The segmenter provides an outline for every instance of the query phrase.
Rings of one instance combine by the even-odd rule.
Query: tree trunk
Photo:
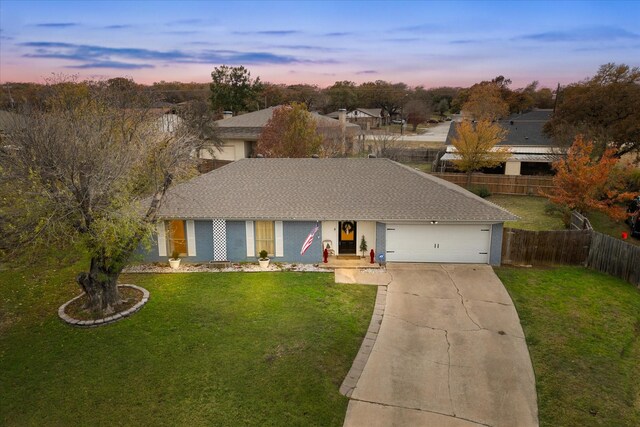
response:
[[[469,190],[471,186],[472,179],[472,175],[473,171],[469,171],[468,170],[467,175],[466,189]]]
[[[104,316],[108,316],[114,312],[114,308],[120,301],[120,297],[117,286],[117,283],[121,269],[109,264],[109,260],[103,256],[94,256],[91,260],[91,265],[89,273],[85,272],[80,273],[77,278],[78,283],[87,296],[87,301],[85,308],[91,311],[100,313]]]

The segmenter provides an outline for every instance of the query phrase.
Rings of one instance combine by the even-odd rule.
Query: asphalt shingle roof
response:
[[[264,127],[271,118],[276,107],[270,107],[268,108],[216,121],[219,132],[221,136],[226,138],[251,139],[257,139],[262,131]],[[312,116],[316,120],[319,132],[339,128],[339,121],[319,114],[311,112]],[[361,129],[358,125],[347,123],[346,128],[347,133],[352,134],[359,133]]]
[[[547,147],[553,145],[551,140],[544,134],[543,129],[545,123],[549,121],[552,114],[552,110],[541,109],[519,114],[514,114],[497,122],[506,129],[508,133],[505,140],[498,144],[501,146],[542,146]],[[456,134],[456,125],[450,127],[446,142],[447,145],[451,145],[451,140]]]
[[[505,210],[453,184],[387,159],[353,159],[343,158],[321,159],[278,159],[243,159],[207,173],[170,189],[160,211],[160,216],[166,218],[206,219],[212,218],[235,219],[326,220],[438,221],[501,222],[518,218]]]

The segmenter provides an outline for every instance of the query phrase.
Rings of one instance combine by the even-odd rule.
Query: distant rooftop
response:
[[[546,136],[543,131],[544,126],[550,119],[553,111],[550,109],[537,109],[529,112],[518,114],[514,114],[497,122],[508,131],[506,139],[497,145],[506,146],[534,146],[547,147],[553,145],[551,139]],[[446,144],[451,146],[451,140],[456,134],[456,126],[451,126],[447,137]]]

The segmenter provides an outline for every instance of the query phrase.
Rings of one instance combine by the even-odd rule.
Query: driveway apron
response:
[[[433,264],[389,264],[387,270],[391,277],[387,292],[386,307],[378,336],[362,373],[352,393],[345,420],[344,426],[538,426],[535,379],[523,332],[512,300],[489,265]]]

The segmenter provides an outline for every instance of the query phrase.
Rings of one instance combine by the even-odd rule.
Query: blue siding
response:
[[[246,228],[245,221],[226,221],[227,247],[227,257],[228,261],[238,262],[247,261],[255,262],[256,258],[247,259],[246,236]]]
[[[376,224],[376,246],[375,250],[376,254],[376,261],[380,262],[379,254],[384,254],[386,259],[386,224],[378,222]]]
[[[196,257],[184,257],[182,261],[189,262],[207,262],[213,260],[213,228],[211,220],[198,220],[194,221],[195,227],[196,249]]]
[[[196,244],[196,256],[188,256],[182,257],[183,262],[189,262],[194,263],[207,262],[213,259],[213,247],[212,224],[211,220],[194,220]],[[157,234],[154,233],[151,240],[149,251],[145,251],[143,248],[139,248],[137,252],[142,255],[142,261],[147,262],[166,262],[170,256],[158,256],[158,249]]]
[[[313,242],[304,255],[300,255],[300,251],[303,243],[311,230],[316,224],[316,222],[303,222],[285,221],[283,224],[283,238],[284,248],[283,257],[271,258],[277,262],[305,263],[309,264],[322,262],[322,256],[321,229],[316,233]]]
[[[489,262],[491,265],[498,266],[501,264],[501,252],[503,233],[503,223],[497,224],[492,224],[491,240],[490,257]]]

